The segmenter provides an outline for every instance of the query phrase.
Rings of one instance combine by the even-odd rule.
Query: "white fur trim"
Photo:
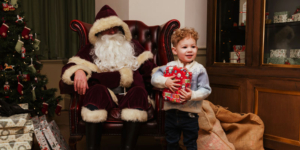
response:
[[[71,80],[71,76],[78,70],[81,69],[87,73],[87,78],[86,76],[87,80],[91,77],[91,75],[92,71],[87,67],[83,65],[75,65],[70,67],[66,70],[65,70],[64,74],[62,76],[62,81],[67,84],[69,85],[73,85],[74,83],[75,82]]]
[[[100,70],[95,64],[88,61],[77,56],[72,57],[70,58],[68,63],[74,63],[78,65],[83,65],[90,69],[91,71],[100,73],[101,72]]]
[[[83,106],[81,112],[82,119],[87,122],[96,123],[103,122],[107,120],[107,111],[103,109],[98,110],[94,110],[92,111],[87,108]]]
[[[150,59],[153,59],[153,53],[152,55],[151,51],[145,51],[137,57],[137,59],[139,66],[145,62],[146,61]]]
[[[125,67],[119,70],[121,76],[120,85],[123,87],[130,87],[133,81],[133,71],[130,69]]]
[[[122,109],[121,115],[121,119],[125,121],[141,122],[146,122],[147,120],[147,112],[145,111],[143,111],[135,109],[123,108],[125,109]]]
[[[8,28],[10,27],[6,24],[4,22],[2,25],[6,26]]]
[[[109,17],[103,18],[96,20],[90,30],[89,35],[89,39],[90,43],[94,45],[95,44],[97,40],[97,36],[95,34],[117,26],[121,26],[123,28],[125,35],[125,37],[127,41],[131,41],[132,37],[131,33],[127,24],[120,19],[119,17],[115,16],[111,16]]]
[[[118,105],[118,100],[116,96],[113,92],[114,91],[112,91],[108,88],[107,88],[110,94],[113,101]]]
[[[30,31],[31,29],[25,26],[24,28],[25,28]]]

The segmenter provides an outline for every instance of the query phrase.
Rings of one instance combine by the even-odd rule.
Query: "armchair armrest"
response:
[[[159,39],[158,46],[159,49],[158,54],[158,62],[157,62],[159,66],[162,65],[164,65],[171,61],[175,60],[174,59],[171,48],[171,35],[173,34],[174,30],[178,29],[180,27],[180,23],[178,20],[174,19],[169,21],[163,25],[162,24],[162,29],[159,36],[158,41]]]

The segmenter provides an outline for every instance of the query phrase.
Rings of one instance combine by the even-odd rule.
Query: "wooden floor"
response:
[[[159,140],[155,139],[153,138],[155,137],[144,136],[140,136],[138,140],[137,146],[136,149],[139,150],[159,150],[163,149],[161,145]],[[62,111],[61,116],[58,116],[54,117],[55,122],[56,122],[59,127],[62,134],[67,142],[68,142],[69,136],[69,118],[68,120],[69,115],[68,111]],[[120,143],[121,137],[119,136],[102,136],[101,146],[101,150],[119,150],[120,148]],[[85,137],[83,137],[83,138],[77,145],[77,150],[85,150],[86,148]],[[40,149],[36,140],[37,139],[34,139],[34,143],[33,150],[40,150]]]

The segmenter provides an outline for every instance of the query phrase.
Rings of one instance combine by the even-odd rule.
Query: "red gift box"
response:
[[[177,91],[173,92],[167,88],[163,90],[163,98],[167,101],[173,102],[176,103],[181,103],[180,100],[180,92],[178,92],[182,89],[191,88],[192,73],[187,71],[187,69],[182,67],[172,66],[168,66],[165,71],[164,73],[164,77],[169,77],[175,75],[175,80],[180,80],[180,81],[176,83],[181,85],[180,86]]]

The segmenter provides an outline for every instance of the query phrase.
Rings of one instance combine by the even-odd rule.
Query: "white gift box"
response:
[[[45,115],[42,116],[38,118],[39,117],[36,117],[32,118],[33,124],[35,129],[34,131],[40,146],[47,147],[48,147],[47,140],[48,142],[50,147],[54,150],[68,150],[70,149],[67,143],[64,139],[59,130],[59,129],[54,120],[49,123],[47,121]]]
[[[13,115],[9,117],[6,117],[0,116],[0,128],[4,128],[19,127],[24,127],[25,123],[29,120],[30,116],[30,114],[29,113],[25,113],[23,114],[19,114]]]
[[[68,145],[66,143],[64,139],[58,130],[59,130],[56,124],[53,119],[53,121],[50,122],[48,126],[44,129],[43,128],[43,132],[45,136],[46,137],[48,142],[52,148],[54,150],[68,150],[70,149]]]
[[[273,18],[273,22],[276,23],[280,22],[278,20],[278,16],[274,16]]]
[[[34,128],[34,133],[39,145],[40,149],[45,150],[50,150],[49,146],[47,142],[43,132],[41,131],[39,123],[40,123],[39,118],[36,116],[32,118],[32,120]]]
[[[300,49],[291,49],[290,52],[290,58],[300,58]]]
[[[32,141],[28,141],[18,142],[12,141],[8,143],[0,143],[0,149],[3,150],[1,149],[6,150],[28,150],[32,149]]]
[[[285,49],[278,49],[274,50],[270,50],[270,58],[286,58],[287,57],[286,54],[287,50]]]
[[[300,21],[300,13],[296,13],[298,14],[293,14],[292,16],[292,20],[295,21]]]
[[[8,143],[12,141],[19,142],[29,141],[33,141],[33,137],[32,136],[33,132],[31,130],[31,132],[23,134],[9,135],[4,136],[0,136],[0,143]]]
[[[245,63],[245,51],[241,52],[230,52],[230,63]],[[240,62],[238,62],[238,57],[239,59],[238,55],[240,55]]]
[[[237,59],[230,59],[230,63],[245,63],[245,59],[240,59],[240,62],[237,61]]]
[[[288,21],[288,17],[289,13],[288,11],[283,11],[281,12],[276,12],[274,13],[274,17],[272,18],[274,18],[273,22],[276,23],[284,23]]]
[[[39,117],[39,121],[40,129],[42,129],[42,130],[48,126],[48,121],[47,123],[46,116],[44,115]]]
[[[238,57],[238,56],[237,52],[230,52],[230,58],[235,59],[239,58]],[[245,51],[241,52],[239,52],[240,57],[241,59],[245,59]]]
[[[6,128],[1,128],[0,131],[0,136],[12,135],[21,134],[29,133],[29,132],[34,130],[33,125],[31,120],[28,120],[24,127],[20,127]]]

